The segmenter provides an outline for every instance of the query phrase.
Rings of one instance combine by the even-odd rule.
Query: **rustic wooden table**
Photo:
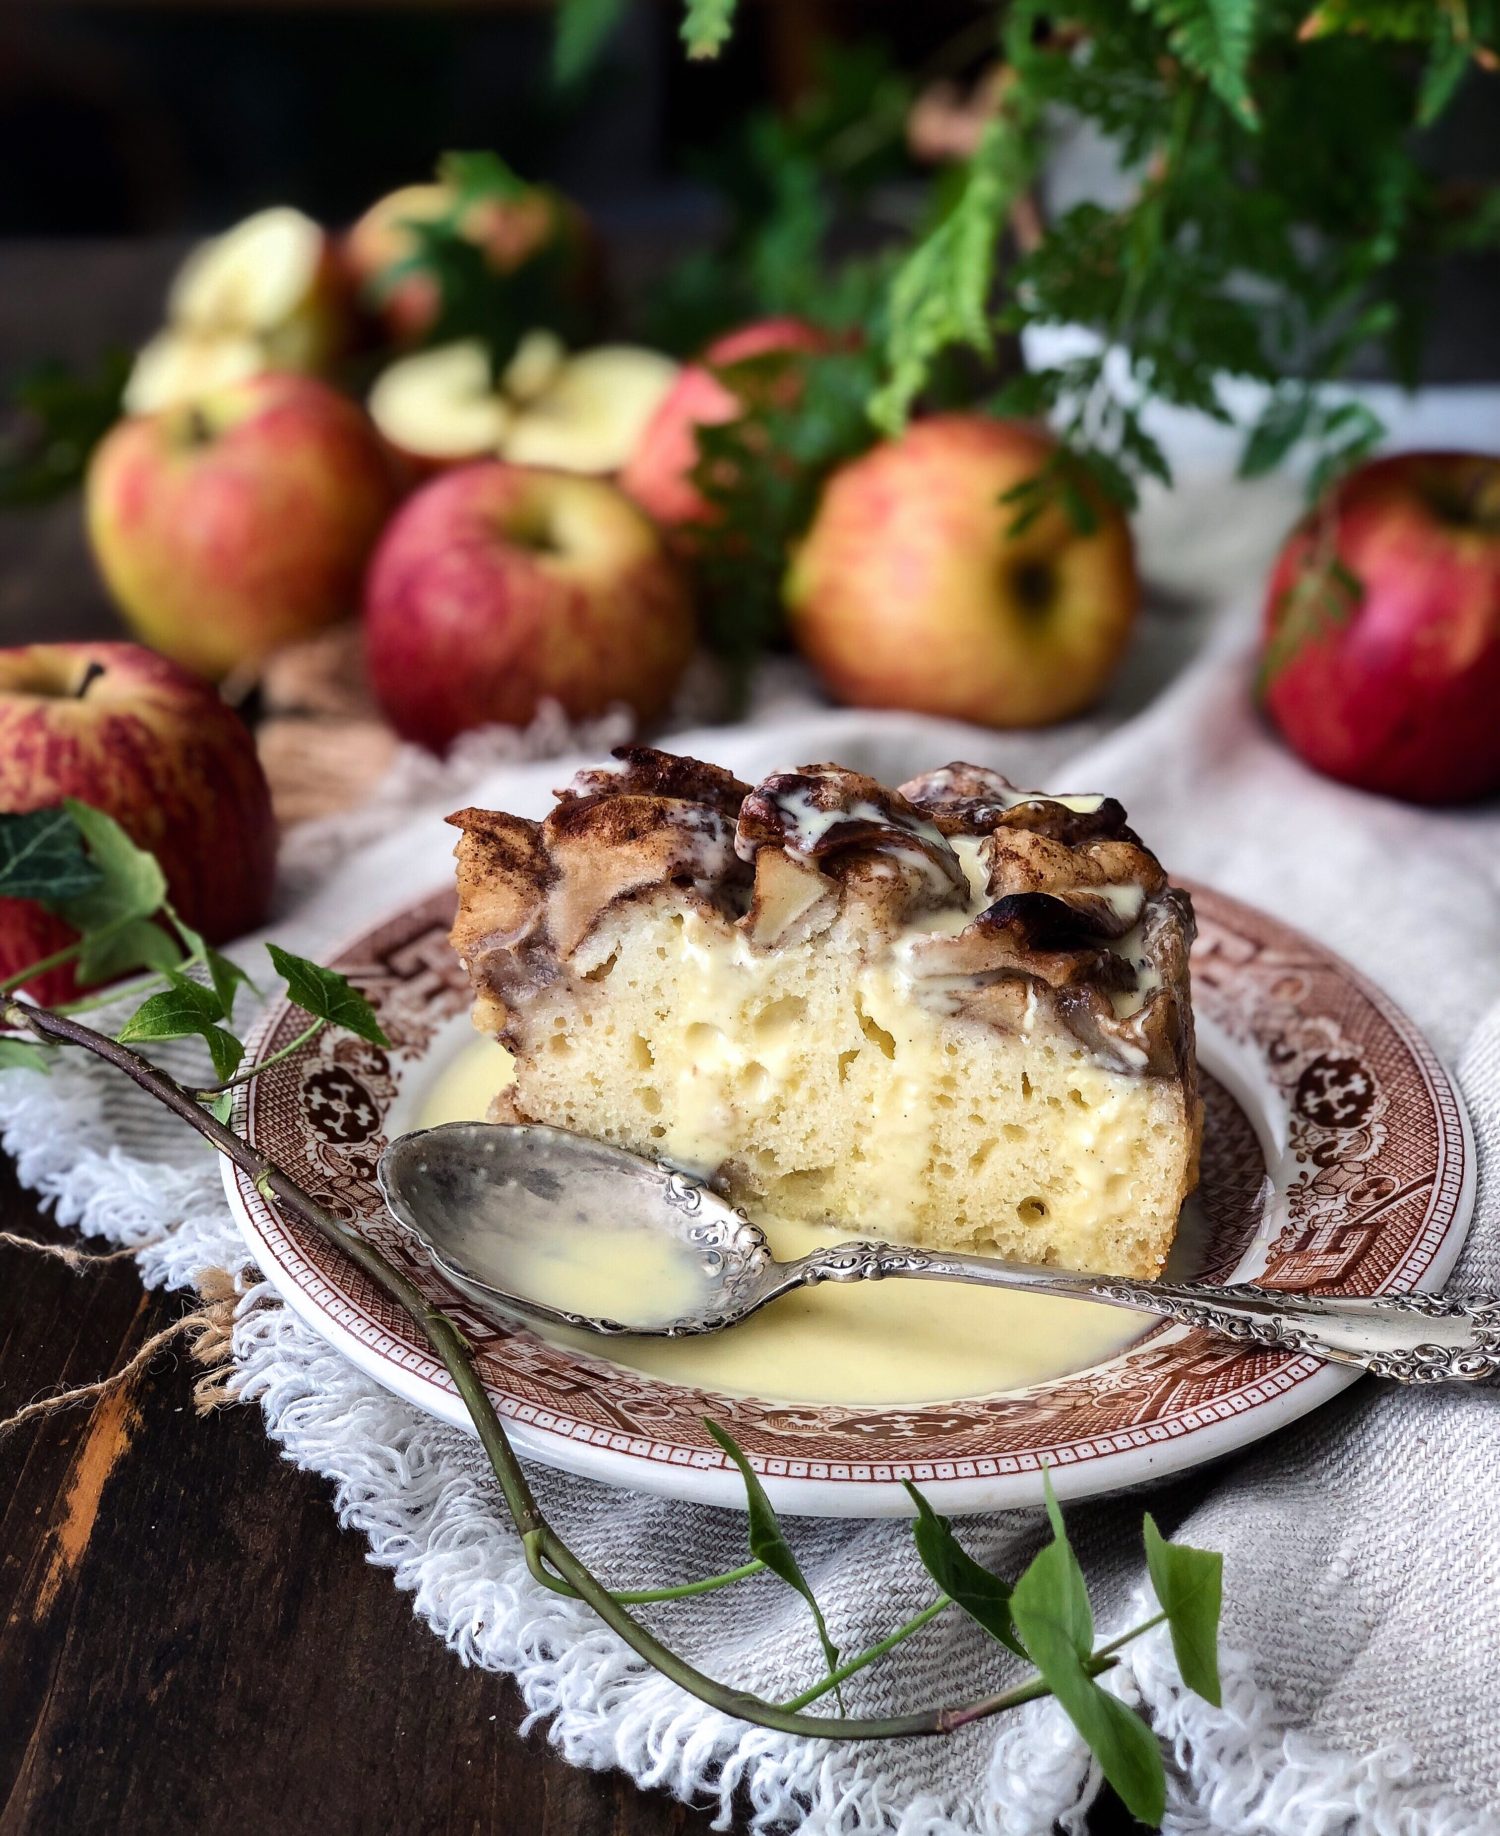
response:
[[[520,1737],[521,1700],[510,1681],[462,1666],[413,1616],[407,1599],[366,1562],[363,1540],[338,1529],[326,1483],[283,1462],[251,1408],[195,1417],[184,1358],[171,1352],[96,1404],[19,1429],[0,1449],[0,1836],[232,1836],[250,1826],[281,1836],[434,1836],[502,1832],[523,1836],[656,1836],[709,1828],[709,1814],[636,1789],[619,1775],[582,1773],[553,1756],[541,1731]],[[182,1297],[143,1292],[129,1260],[76,1274],[59,1263],[0,1245],[0,1419],[50,1388],[87,1382],[123,1364],[140,1344],[186,1309]],[[106,337],[134,343],[153,325],[171,250],[83,244],[0,249],[0,378],[21,362],[53,353],[84,361]],[[104,635],[116,627],[84,553],[76,500],[0,517],[0,643]],[[0,1226],[44,1241],[66,1239],[0,1162]],[[1132,1828],[1116,1806],[1100,1806],[1090,1826],[1097,1836]]]

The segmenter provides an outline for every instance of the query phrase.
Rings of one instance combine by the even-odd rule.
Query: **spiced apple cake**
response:
[[[460,907],[452,938],[476,989],[475,1022],[513,1052],[516,1080],[496,1098],[494,1119],[544,1121],[655,1155],[701,1175],[738,1204],[858,1232],[1072,1268],[1150,1276],[1160,1272],[1197,1167],[1200,1126],[1188,977],[1193,912],[1111,798],[1026,792],[986,769],[955,763],[894,789],[830,763],[775,774],[753,789],[711,764],[631,745],[603,767],[578,773],[542,823],[473,807],[455,814]]]

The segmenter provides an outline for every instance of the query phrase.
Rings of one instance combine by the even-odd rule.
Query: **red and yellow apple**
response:
[[[0,811],[20,814],[74,798],[111,814],[139,845],[155,854],[167,878],[170,898],[181,918],[216,943],[257,927],[266,917],[273,884],[276,836],[269,794],[251,736],[244,724],[204,679],[141,647],[125,643],[59,643],[0,650]],[[62,921],[31,900],[0,899],[0,980],[67,945],[74,935]],[[74,991],[72,969],[67,967],[42,976],[28,991],[41,1001],[67,1000]]]
[[[1463,802],[1500,792],[1500,456],[1428,451],[1375,460],[1350,474],[1294,529],[1275,566],[1266,597],[1262,675],[1264,705],[1294,750],[1316,769],[1360,788],[1423,803]]]
[[[401,187],[378,200],[352,226],[343,241],[343,263],[358,296],[374,309],[387,335],[398,342],[415,342],[432,331],[442,304],[435,278],[425,271],[393,272],[418,251],[412,225],[439,223],[453,213],[456,193],[448,183],[438,181]],[[464,239],[483,251],[489,268],[500,275],[512,273],[542,249],[555,244],[563,255],[562,283],[572,299],[589,306],[600,286],[598,248],[591,225],[575,204],[545,186],[532,186],[520,195],[477,198],[465,211],[457,228]]]
[[[715,370],[772,352],[822,353],[834,348],[834,340],[818,328],[798,318],[781,317],[749,324],[714,341],[698,361],[683,368],[648,422],[620,474],[621,487],[664,528],[672,529],[704,522],[713,513],[690,476],[698,459],[697,428],[718,425],[734,419],[743,410],[740,400]]]
[[[365,561],[390,509],[395,487],[388,455],[361,409],[330,387],[311,378],[268,373],[210,394],[192,405],[118,423],[94,452],[86,482],[88,528],[101,573],[133,631],[161,651],[213,677],[355,610]]]
[[[1131,534],[1123,514],[1093,491],[1094,529],[1083,534],[1055,496],[1023,530],[1007,494],[1038,476],[1059,451],[1050,434],[1030,424],[955,413],[919,422],[839,469],[826,484],[812,523],[794,555],[784,590],[793,636],[835,698],[858,706],[907,709],[999,727],[1043,725],[1080,712],[1099,696],[1122,654],[1140,601]]]
[[[489,723],[526,726],[544,701],[555,701],[573,719],[598,715],[616,702],[628,704],[646,722],[665,710],[693,650],[695,620],[687,584],[650,521],[613,486],[600,480],[489,461],[450,471],[416,491],[394,518],[372,560],[366,584],[364,630],[369,682],[396,732],[440,752],[460,732]]]

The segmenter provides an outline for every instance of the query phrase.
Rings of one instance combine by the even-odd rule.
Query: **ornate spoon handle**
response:
[[[787,1286],[833,1280],[899,1278],[953,1280],[1098,1302],[1148,1313],[1185,1325],[1203,1328],[1247,1346],[1292,1349],[1404,1383],[1474,1382],[1500,1373],[1500,1295],[1483,1293],[1464,1296],[1418,1293],[1336,1296],[1273,1290],[1254,1286],[1156,1282],[1065,1273],[971,1256],[929,1253],[905,1246],[873,1242],[851,1242],[829,1247],[786,1266]]]

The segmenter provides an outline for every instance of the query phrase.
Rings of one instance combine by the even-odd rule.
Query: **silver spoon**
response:
[[[584,1136],[545,1126],[460,1122],[407,1134],[390,1143],[379,1162],[378,1181],[392,1217],[418,1240],[437,1269],[482,1312],[491,1317],[523,1316],[603,1335],[683,1336],[709,1333],[737,1323],[783,1294],[818,1282],[902,1278],[948,1280],[1103,1303],[1209,1330],[1246,1346],[1293,1349],[1402,1382],[1476,1381],[1500,1371],[1500,1296],[1406,1293],[1356,1297],[1094,1276],[874,1241],[842,1241],[787,1263],[775,1259],[761,1230],[701,1183],[673,1169]],[[580,1228],[636,1238],[624,1248],[654,1279],[618,1309],[623,1318],[594,1317],[565,1310],[519,1284],[530,1262]]]

